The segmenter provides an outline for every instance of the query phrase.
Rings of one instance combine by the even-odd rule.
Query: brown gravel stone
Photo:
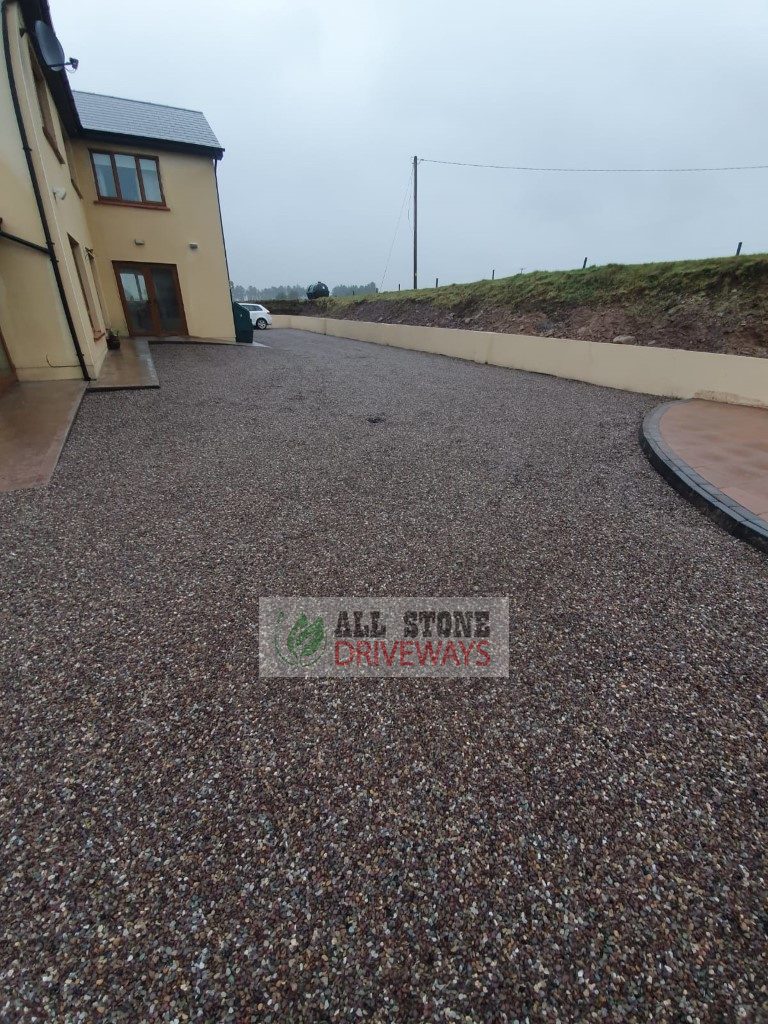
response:
[[[264,337],[271,349],[155,346],[161,391],[88,395],[49,489],[1,495],[0,780],[0,1018],[4,1021],[494,1021],[698,1022],[768,1020],[765,830],[768,565],[764,556],[726,534],[677,496],[647,463],[636,440],[641,418],[659,399],[376,346],[275,329]],[[508,593],[512,610],[510,680],[258,680],[256,636],[259,595]]]

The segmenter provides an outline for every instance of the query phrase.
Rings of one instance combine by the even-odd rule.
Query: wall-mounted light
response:
[[[198,243],[194,242],[190,242],[189,245],[190,250],[196,250],[199,248]]]
[[[141,246],[145,245],[145,241],[142,239],[134,239],[134,244],[137,246]]]
[[[52,193],[56,199],[62,200],[66,198],[67,192],[65,188],[55,187],[52,189]]]

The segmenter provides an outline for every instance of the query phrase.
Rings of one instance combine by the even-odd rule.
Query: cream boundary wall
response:
[[[110,327],[125,336],[128,332],[112,261],[176,264],[189,336],[234,343],[234,328],[213,160],[209,157],[163,150],[74,139],[71,144],[75,157],[77,179],[93,235],[96,260]],[[163,190],[168,210],[124,206],[98,202],[90,155],[90,149],[158,157]],[[197,243],[198,250],[190,250],[190,243]],[[145,244],[136,245],[137,239]]]
[[[60,124],[51,98],[58,148],[65,161],[61,164],[43,133],[28,47],[28,37],[20,34],[22,24],[18,4],[9,5],[8,20],[12,59],[21,109],[67,299],[89,374],[96,377],[107,350],[103,322],[96,326],[102,337],[96,340],[81,291],[68,236],[72,236],[83,249],[93,246],[82,203],[72,186]],[[82,375],[48,256],[0,238],[0,325],[18,380],[81,379]],[[45,240],[13,109],[4,60],[0,59],[0,137],[3,143],[0,164],[0,213],[5,231],[45,246]],[[54,198],[53,188],[67,192],[63,199]]]
[[[465,359],[510,368],[536,372],[622,390],[675,398],[696,398],[768,408],[768,359],[660,348],[456,329],[425,327],[299,316],[274,315],[273,325]]]

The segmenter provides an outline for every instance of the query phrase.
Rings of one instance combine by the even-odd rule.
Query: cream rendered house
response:
[[[168,337],[234,343],[234,328],[215,168],[224,151],[201,112],[71,90],[72,78],[58,56],[47,0],[4,0],[2,7],[3,54],[0,60],[0,389],[15,382],[70,379],[97,380],[102,369],[110,330],[122,337]]]

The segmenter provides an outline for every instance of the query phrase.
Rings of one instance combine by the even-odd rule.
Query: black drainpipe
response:
[[[32,152],[30,148],[21,110],[13,70],[8,27],[7,14],[8,0],[2,0],[3,43],[9,83],[15,115],[43,230],[49,256],[69,329],[84,381],[93,379],[89,375],[67,299],[52,239],[32,158]]]

